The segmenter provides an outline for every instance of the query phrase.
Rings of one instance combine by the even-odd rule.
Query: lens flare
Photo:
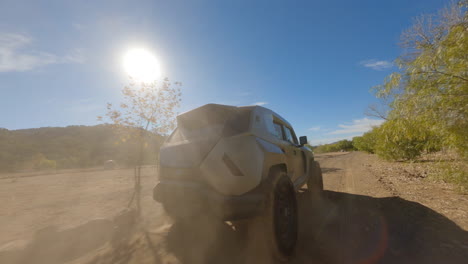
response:
[[[130,77],[137,81],[146,83],[150,83],[156,81],[161,75],[161,71],[160,66],[158,61],[154,55],[148,51],[143,49],[132,49],[127,52],[124,57],[123,61],[123,65],[126,72]]]

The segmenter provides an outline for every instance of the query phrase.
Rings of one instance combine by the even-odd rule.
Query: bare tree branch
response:
[[[369,105],[364,114],[367,116],[376,117],[384,120],[388,120],[388,111],[386,111],[378,107],[377,105],[373,104],[371,105]]]
[[[443,72],[442,72],[438,70],[434,70],[430,71],[422,71],[414,72],[414,74],[440,74],[451,77],[463,80],[464,81],[468,81],[468,79],[460,76]]]

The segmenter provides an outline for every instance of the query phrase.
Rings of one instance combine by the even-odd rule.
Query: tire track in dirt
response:
[[[392,192],[373,175],[366,167],[367,162],[368,162],[366,153],[354,152],[352,153],[332,153],[319,155],[315,158],[320,162],[324,176],[324,188],[328,190],[357,194],[370,195],[374,197],[383,197],[392,196]]]

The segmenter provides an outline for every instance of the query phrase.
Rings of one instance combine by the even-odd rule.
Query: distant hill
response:
[[[107,160],[114,160],[121,166],[135,166],[140,153],[140,145],[136,139],[125,139],[121,130],[109,125],[49,127],[15,130],[0,128],[0,171],[14,171],[23,170],[81,168],[100,166]],[[156,162],[159,148],[165,138],[150,132],[146,133],[147,143],[143,153],[144,159],[144,164],[151,164]]]

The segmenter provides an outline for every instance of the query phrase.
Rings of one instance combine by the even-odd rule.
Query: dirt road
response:
[[[302,203],[302,237],[301,249],[297,263],[307,263],[310,258],[322,263],[465,263],[468,258],[468,219],[459,217],[468,213],[468,201],[466,196],[444,190],[436,185],[428,182],[403,179],[398,175],[378,175],[371,168],[381,162],[374,156],[362,153],[336,154],[324,154],[318,158],[324,173],[324,185],[327,190],[327,198],[320,210],[310,210],[306,203]],[[438,196],[448,201],[457,201],[451,207],[457,210],[447,211],[443,202],[436,202]],[[312,240],[316,246],[311,248]],[[320,218],[315,216],[320,211]],[[440,214],[443,210],[447,215]],[[315,224],[308,224],[309,220]]]
[[[144,223],[128,230],[117,229],[112,218],[124,208],[131,193],[132,171],[121,171],[92,173],[81,175],[53,175],[13,180],[0,180],[0,197],[3,202],[0,212],[0,263],[239,263],[246,263],[246,242],[241,233],[233,230],[228,224],[218,223],[194,222],[195,227],[188,230],[184,227],[172,224],[159,206],[151,200],[151,187],[157,182],[154,172],[148,171],[143,178],[144,189],[143,208]],[[398,177],[384,177],[376,174],[371,168],[378,161],[372,156],[361,153],[337,153],[317,156],[324,173],[325,197],[321,203],[312,203],[306,189],[298,195],[300,214],[300,234],[296,259],[291,263],[465,263],[468,258],[468,238],[466,214],[468,210],[467,197],[433,185],[425,186],[417,181],[403,181]],[[430,197],[439,196],[451,203],[451,207]]]

